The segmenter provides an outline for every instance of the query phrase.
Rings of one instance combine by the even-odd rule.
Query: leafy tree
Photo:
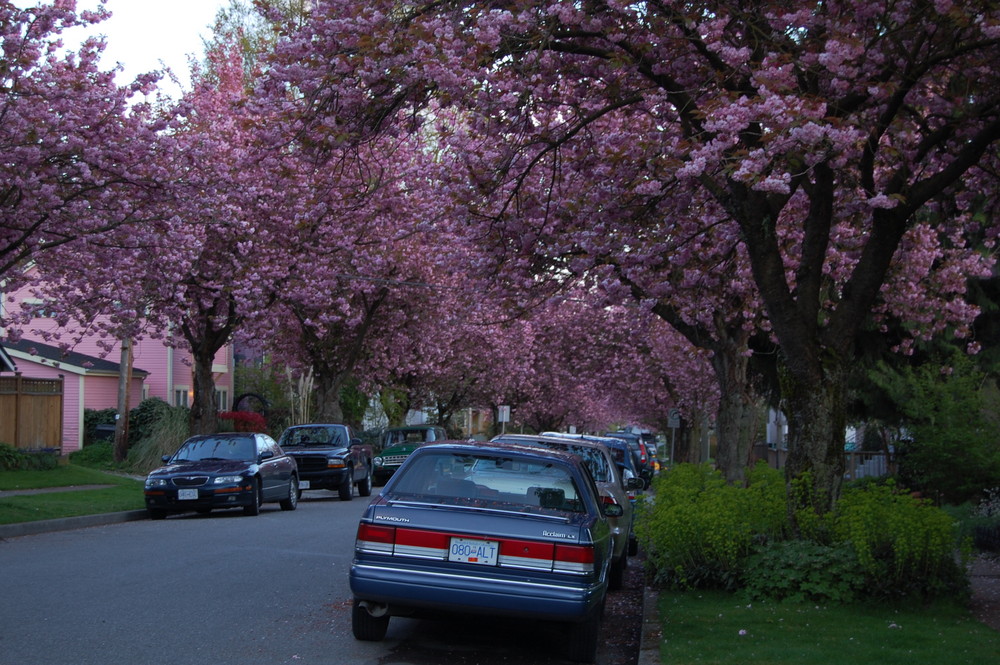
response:
[[[941,361],[893,370],[883,363],[873,373],[873,381],[881,387],[899,412],[901,424],[906,435],[898,444],[899,474],[902,482],[911,488],[950,502],[961,503],[1000,483],[1000,427],[985,416],[998,405],[987,401],[987,393],[984,389],[984,374],[976,368],[974,360],[956,350]]]

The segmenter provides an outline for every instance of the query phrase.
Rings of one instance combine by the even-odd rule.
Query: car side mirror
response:
[[[624,510],[622,506],[616,503],[614,504],[602,504],[603,514],[608,517],[620,517],[624,514]]]
[[[267,450],[260,453],[258,457],[259,461],[261,461],[275,457],[274,456],[274,451]]]
[[[350,447],[359,446],[363,445],[362,444],[362,440],[360,438],[356,437],[350,440]]]
[[[169,463],[169,460],[170,462],[172,456],[170,455],[164,455],[160,458],[164,464]]]
[[[625,489],[630,490],[637,490],[644,489],[645,482],[640,478],[635,477],[631,477],[626,480],[625,485]]]

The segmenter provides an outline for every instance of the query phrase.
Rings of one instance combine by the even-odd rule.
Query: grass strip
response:
[[[878,663],[882,665],[979,665],[997,661],[1000,650],[1000,634],[974,619],[967,609],[946,601],[923,607],[898,607],[887,605],[856,605],[823,607],[809,604],[740,602],[739,597],[719,592],[664,593],[660,595],[659,605],[662,633],[660,662],[672,665],[764,665],[841,665],[845,663]]]

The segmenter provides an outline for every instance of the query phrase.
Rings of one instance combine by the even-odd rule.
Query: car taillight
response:
[[[613,496],[609,495],[601,495],[602,502],[606,505],[618,505],[617,500]]]
[[[576,574],[589,574],[595,570],[593,545],[565,545],[551,542],[505,538],[497,538],[361,523],[358,529],[356,547],[358,551],[403,557],[439,560],[448,560],[453,538],[460,538],[467,542],[471,540],[480,540],[498,544],[497,565],[501,567],[540,570]],[[468,565],[483,565],[472,563]]]
[[[589,573],[594,571],[594,548],[590,546],[568,545],[555,545],[554,570],[558,572],[567,572],[581,574]]]

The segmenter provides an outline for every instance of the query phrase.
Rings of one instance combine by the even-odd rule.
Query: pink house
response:
[[[4,331],[0,328],[0,344],[16,366],[17,371],[27,378],[63,378],[63,392],[62,454],[67,454],[83,447],[83,418],[85,409],[117,408],[120,376],[122,372],[120,342],[115,342],[110,353],[97,343],[108,341],[96,337],[84,339],[67,353],[50,343],[44,343],[39,335],[30,330],[56,330],[55,322],[44,319],[34,319],[18,343],[4,341]],[[189,406],[192,400],[193,374],[190,352],[170,347],[158,340],[146,339],[133,342],[132,378],[129,390],[131,409],[145,398],[158,397],[172,405]],[[231,346],[226,346],[217,354],[213,365],[217,403],[220,411],[229,410],[233,394],[234,360]],[[0,293],[0,319],[7,309],[17,308],[31,301],[26,293],[14,293],[10,302]]]

